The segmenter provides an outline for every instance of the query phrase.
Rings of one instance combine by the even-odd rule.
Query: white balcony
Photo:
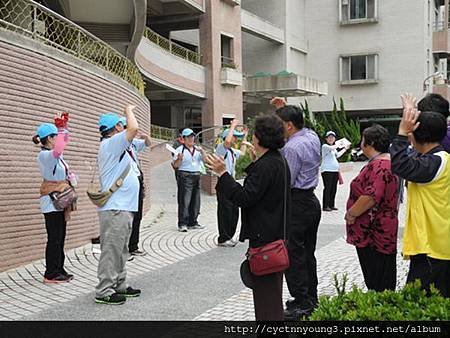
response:
[[[220,80],[220,81],[222,85],[236,86],[242,86],[242,81],[243,83],[242,77],[242,73],[239,71],[233,68],[224,67],[221,69]]]
[[[285,34],[283,29],[274,25],[270,22],[256,15],[245,10],[241,9],[241,21],[242,31],[243,31],[269,41],[274,42],[278,44],[285,44]]]

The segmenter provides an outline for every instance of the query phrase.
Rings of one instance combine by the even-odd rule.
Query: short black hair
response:
[[[285,143],[284,136],[284,128],[282,120],[277,116],[273,114],[269,114],[256,118],[254,128],[254,133],[258,140],[261,147],[266,148],[271,150],[275,150],[279,149],[283,147]]]
[[[382,126],[378,124],[374,124],[370,127],[364,129],[363,133],[364,141],[364,145],[368,146],[372,146],[376,151],[380,152],[385,153],[389,151],[390,142],[390,138],[388,130]]]
[[[288,105],[283,107],[276,110],[276,114],[285,122],[292,122],[293,125],[298,129],[302,129],[304,126],[304,114],[303,110],[299,107],[291,105]]]
[[[428,94],[418,102],[418,110],[422,112],[435,112],[443,114],[446,119],[449,115],[449,104],[448,100],[443,97],[439,94],[438,94],[430,93],[432,94]]]
[[[417,121],[421,123],[419,126],[413,133],[415,141],[420,144],[433,143],[438,142],[439,144],[443,140],[447,133],[447,123],[445,118],[442,113],[434,112],[429,112],[425,111],[420,113]]]

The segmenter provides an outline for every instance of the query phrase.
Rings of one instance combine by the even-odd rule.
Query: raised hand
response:
[[[226,168],[225,163],[223,158],[218,156],[215,154],[210,154],[206,155],[206,161],[205,165],[218,176],[222,176],[226,171]]]
[[[55,115],[54,122],[55,126],[59,129],[66,129],[69,119],[69,113],[65,112],[58,114]]]
[[[278,109],[283,107],[287,105],[287,102],[285,98],[279,97],[275,97],[270,100],[270,104],[275,106]]]
[[[410,93],[406,93],[400,96],[402,101],[403,109],[406,110],[412,109],[416,108],[417,99],[411,94]]]
[[[420,112],[415,108],[410,108],[408,109],[404,109],[403,113],[402,118],[399,125],[399,135],[407,136],[411,133],[417,129],[421,122],[417,122],[418,116],[419,118]]]

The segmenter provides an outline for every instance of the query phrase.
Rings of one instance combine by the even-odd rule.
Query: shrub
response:
[[[437,290],[433,288],[428,296],[425,291],[420,288],[420,281],[411,284],[407,284],[404,288],[397,292],[389,290],[381,292],[369,291],[365,292],[354,285],[350,292],[345,292],[345,286],[338,289],[338,296],[321,296],[318,306],[310,317],[310,320],[346,320],[351,321],[366,320],[377,321],[386,320],[397,321],[450,320],[450,299],[442,297]]]

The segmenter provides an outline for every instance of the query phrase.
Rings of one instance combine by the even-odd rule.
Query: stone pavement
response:
[[[214,196],[202,195],[202,207],[199,222],[208,226],[204,229],[181,233],[176,231],[177,212],[176,203],[176,191],[173,172],[167,162],[154,168],[152,174],[152,209],[145,217],[142,224],[140,245],[148,254],[127,263],[128,276],[132,286],[142,288],[143,293],[141,297],[129,301],[120,308],[94,304],[93,299],[93,289],[97,282],[96,271],[99,255],[94,253],[90,244],[67,252],[66,269],[76,276],[70,284],[48,285],[42,283],[45,261],[39,260],[27,265],[0,273],[0,320],[56,320],[194,320],[254,320],[251,290],[244,288],[239,279],[239,266],[244,256],[246,244],[231,248],[217,248],[216,201]],[[345,184],[338,189],[337,204],[339,211],[324,213],[319,230],[317,255],[320,294],[334,294],[333,273],[348,272],[348,284],[364,285],[354,247],[346,244],[344,239],[345,229],[343,214],[348,193],[348,184],[360,169],[361,164],[354,164],[351,169],[343,173]],[[405,262],[398,258],[398,286],[404,283],[406,272]],[[320,199],[322,187],[316,191]],[[401,220],[405,216],[402,207]],[[284,297],[289,296],[285,288]]]

